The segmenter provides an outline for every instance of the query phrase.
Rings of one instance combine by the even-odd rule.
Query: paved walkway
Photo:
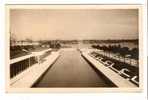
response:
[[[32,87],[32,86],[44,72],[48,69],[50,65],[52,65],[59,56],[59,52],[52,52],[49,56],[45,58],[46,61],[40,64],[37,64],[39,63],[33,65],[18,75],[12,79],[10,81],[10,87],[24,88],[28,88]]]
[[[107,77],[108,77],[108,79],[112,80],[113,83],[117,85],[115,86],[122,87],[130,87],[132,88],[135,87],[133,88],[137,87],[137,86],[126,79],[122,77],[117,73],[110,69],[111,67],[110,68],[106,67],[101,63],[99,62],[95,59],[90,56],[89,56],[87,52],[84,52],[82,53],[85,58],[91,63],[100,71]]]
[[[105,79],[100,76],[99,75],[99,74],[94,71],[94,70],[86,61],[76,49],[65,49],[61,50],[61,55],[59,59],[53,65],[45,74],[39,81],[35,86],[36,87],[111,87],[111,85],[107,84]]]

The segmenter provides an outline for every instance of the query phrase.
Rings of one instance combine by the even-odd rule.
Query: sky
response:
[[[138,37],[138,10],[136,9],[101,9],[96,10],[94,9],[14,9],[10,11],[10,31],[17,40],[23,40],[27,38],[34,40],[53,40],[57,39],[64,40],[64,39],[69,40],[77,39],[81,40],[86,39],[102,39],[100,40],[109,39],[137,39]]]

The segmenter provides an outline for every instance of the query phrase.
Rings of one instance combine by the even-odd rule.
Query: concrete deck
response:
[[[116,85],[121,88],[124,87],[128,88],[126,87],[128,87],[132,88],[137,87],[137,86],[125,79],[110,69],[106,67],[102,64],[90,56],[89,57],[88,52],[82,51],[82,55],[93,65],[101,72],[109,79]]]
[[[51,65],[52,65],[59,56],[59,52],[52,52],[49,56],[45,58],[46,60],[46,61],[40,64],[36,63],[38,64],[35,64],[23,72],[18,75],[14,78],[10,80],[10,87],[13,88],[22,88],[20,87],[24,88],[28,88],[32,87],[32,86],[40,77],[50,66]]]

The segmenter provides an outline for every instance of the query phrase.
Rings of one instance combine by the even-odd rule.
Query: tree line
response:
[[[107,45],[109,46],[104,45],[100,46],[101,45],[92,45],[92,48],[99,49],[99,50],[103,50],[104,52],[113,53],[117,53],[121,55],[121,56],[125,58],[127,56],[130,58],[138,60],[139,56],[138,57],[139,53],[139,49],[137,48],[128,49],[130,48],[128,47],[121,47],[120,43],[119,45]]]

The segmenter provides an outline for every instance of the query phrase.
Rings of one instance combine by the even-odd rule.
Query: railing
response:
[[[138,60],[137,60],[130,58],[122,57],[117,54],[113,53],[105,52],[101,50],[95,50],[95,52],[96,52],[107,57],[117,60],[121,62],[123,62],[129,64],[133,66],[138,67],[139,63]]]
[[[40,63],[41,59],[42,61],[44,57],[47,57],[44,55],[50,54],[51,50],[52,49],[46,49],[48,50],[44,50],[39,52],[32,52],[32,54],[24,56],[10,60],[10,78],[13,78],[14,77],[28,68],[37,63]]]
[[[132,88],[138,87],[137,86],[128,80],[124,78],[112,70],[109,70],[111,69],[107,67],[102,63],[101,63],[97,60],[95,59],[95,55],[94,57],[89,55],[88,52],[82,52],[82,56],[86,58],[84,59],[87,59],[88,62],[92,64],[95,68],[99,70],[99,72],[100,72],[104,75],[117,86],[117,87],[122,88],[126,87],[127,89],[127,87]]]
[[[30,57],[28,58],[27,58],[23,60],[16,62],[10,65],[10,78],[12,78],[18,74],[22,72],[29,67],[36,63],[37,63],[36,57]]]
[[[139,85],[139,68],[135,67],[134,69],[132,66],[122,62],[117,61],[119,60],[114,60],[108,57],[98,53],[99,52],[91,52],[89,53],[88,54],[88,55],[95,59],[95,60],[100,62],[101,63],[105,66],[112,70],[121,76],[133,83],[137,85],[138,87]]]

